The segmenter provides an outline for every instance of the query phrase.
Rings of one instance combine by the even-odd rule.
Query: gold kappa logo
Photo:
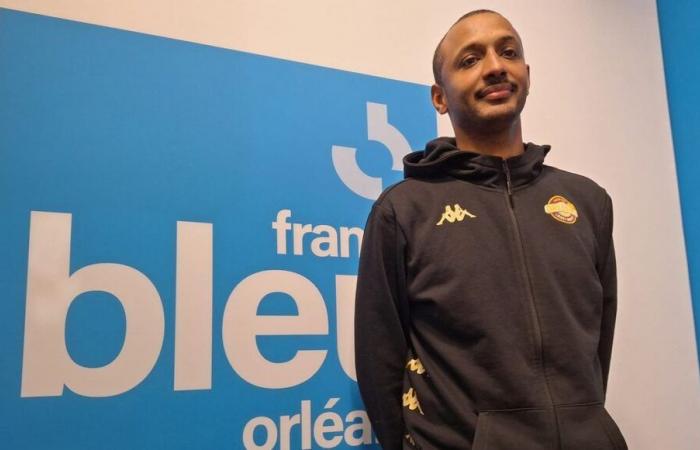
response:
[[[421,408],[418,400],[417,395],[413,388],[410,388],[407,392],[402,395],[403,405],[404,407],[408,407],[408,409],[413,411],[417,409],[422,416],[423,412]]]
[[[425,373],[425,369],[419,359],[410,359],[407,364],[406,367],[407,368],[411,371],[415,372],[420,375],[421,374]]]
[[[451,223],[464,220],[465,217],[474,218],[477,216],[464,209],[458,204],[454,204],[454,210],[451,205],[446,205],[445,210],[442,215],[440,221],[435,225],[440,226],[446,220]]]
[[[555,195],[550,198],[548,202],[544,207],[544,211],[556,220],[566,224],[573,224],[577,221],[578,213],[574,205],[561,195]]]
[[[416,443],[412,436],[409,434],[405,434],[404,437],[411,445],[415,447],[416,445]]]

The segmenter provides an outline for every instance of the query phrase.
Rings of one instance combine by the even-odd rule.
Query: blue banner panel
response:
[[[401,179],[401,156],[435,136],[436,122],[428,87],[190,43],[12,11],[0,9],[0,289],[0,440],[4,448],[21,449],[167,449],[217,448],[290,449],[376,447],[354,380],[352,315],[358,250],[368,210],[381,189]]]
[[[657,5],[667,90],[674,148],[681,203],[681,208],[695,320],[696,340],[700,359],[700,179],[697,175],[697,170],[700,165],[700,156],[697,145],[700,140],[700,108],[700,92],[694,85],[696,80],[700,79],[700,37],[697,31],[697,25],[700,18],[700,4],[694,1],[682,1],[658,0]]]

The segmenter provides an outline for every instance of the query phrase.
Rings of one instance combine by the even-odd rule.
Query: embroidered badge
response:
[[[445,205],[445,210],[442,214],[440,221],[435,225],[439,226],[442,225],[444,221],[449,221],[447,222],[453,223],[456,221],[462,221],[465,217],[474,218],[477,216],[464,209],[458,204],[453,204],[454,208],[450,205]]]
[[[573,224],[577,221],[578,213],[574,205],[561,195],[555,195],[549,199],[548,203],[544,207],[544,211],[556,220],[566,224]]]
[[[413,411],[417,409],[422,416],[423,412],[421,408],[418,400],[417,395],[413,388],[410,388],[407,392],[402,395],[403,405],[404,407],[408,407],[408,409]]]

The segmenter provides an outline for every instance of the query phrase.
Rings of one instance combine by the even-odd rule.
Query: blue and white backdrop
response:
[[[430,62],[434,46],[452,21],[468,10],[484,6],[503,11],[522,33],[533,78],[525,119],[526,140],[553,144],[550,163],[590,176],[609,190],[615,202],[620,284],[620,311],[608,402],[633,448],[690,450],[700,439],[700,389],[690,295],[655,2],[574,3],[549,1],[445,2],[437,12],[430,2],[240,1],[225,2],[107,1],[2,1],[0,24],[0,446],[13,449],[238,448],[262,449],[377,448],[355,384],[352,317],[357,259],[366,215],[380,190],[401,178],[401,157],[439,134],[450,134],[448,122],[437,117],[429,102]]]

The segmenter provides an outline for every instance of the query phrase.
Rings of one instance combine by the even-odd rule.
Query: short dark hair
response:
[[[450,30],[461,21],[473,16],[486,13],[501,15],[501,14],[495,11],[487,9],[478,9],[469,12],[463,15],[455,22],[452,25],[441,39],[436,47],[434,52],[432,65],[434,78],[436,84],[441,84],[441,71],[444,60],[444,58],[441,52],[441,46]]]

